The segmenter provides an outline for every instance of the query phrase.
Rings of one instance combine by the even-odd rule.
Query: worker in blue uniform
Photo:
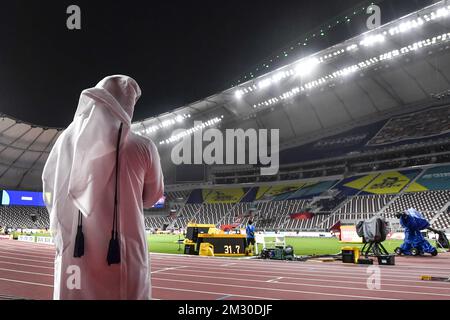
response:
[[[255,226],[254,226],[252,221],[250,219],[246,228],[246,243],[247,245],[246,250],[246,255],[253,254],[253,250],[255,245]]]
[[[423,216],[420,212],[412,208],[411,208],[402,213],[398,213],[397,216],[400,220],[400,225],[404,228],[405,236],[404,243],[400,247],[396,249],[396,254],[415,255],[420,255],[425,253],[429,253],[434,256],[438,253],[436,248],[429,243],[424,237],[420,231],[430,228],[430,224]]]

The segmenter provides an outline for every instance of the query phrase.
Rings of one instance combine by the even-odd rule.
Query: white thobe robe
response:
[[[151,293],[148,251],[144,220],[143,207],[150,208],[163,196],[163,178],[158,151],[153,142],[130,131],[131,120],[135,104],[141,94],[138,84],[132,79],[125,76],[113,76],[104,79],[94,88],[83,91],[74,120],[57,140],[49,156],[43,172],[43,188],[45,201],[50,215],[51,228],[56,248],[54,287],[54,299],[151,299]],[[119,215],[118,221],[121,259],[121,263],[108,266],[106,258],[113,224],[115,181],[116,151],[120,123],[124,124],[119,151],[118,201]],[[74,245],[77,228],[79,210],[82,214],[82,221],[85,244],[84,257],[74,258]]]

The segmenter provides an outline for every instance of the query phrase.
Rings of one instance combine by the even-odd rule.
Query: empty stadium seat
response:
[[[50,224],[48,210],[44,207],[39,207],[5,206],[0,206],[0,226],[15,228],[36,229],[48,229]],[[36,221],[33,221],[32,214],[36,215]]]
[[[394,197],[394,195],[383,194],[381,195],[360,195],[352,197],[349,201],[344,204],[338,211],[338,213],[374,213],[378,212],[391,201]]]
[[[438,191],[430,191],[410,193],[406,193],[401,195],[392,203],[384,210],[386,217],[394,217],[395,213],[402,212],[407,209],[413,208],[421,212],[425,215],[428,220],[432,219],[436,214],[440,212],[445,205],[450,201],[450,190],[440,190]]]

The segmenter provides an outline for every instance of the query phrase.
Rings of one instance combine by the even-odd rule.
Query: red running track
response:
[[[343,300],[403,299],[412,300],[426,299],[437,300],[450,300],[450,283],[421,281],[420,276],[425,274],[440,277],[450,277],[450,254],[446,253],[433,257],[396,257],[397,266],[380,266],[381,276],[381,289],[370,290],[367,286],[369,276],[367,266],[343,264],[339,262],[326,263],[308,262],[272,261],[252,259],[232,259],[177,255],[151,254],[151,265],[152,295],[154,299],[179,300],[283,299],[288,300],[338,299]],[[54,248],[48,245],[24,243],[10,240],[0,240],[0,296],[34,299],[52,299]]]

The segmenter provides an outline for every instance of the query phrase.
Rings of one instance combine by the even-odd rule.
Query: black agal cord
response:
[[[120,253],[120,247],[118,225],[118,217],[119,213],[118,204],[118,187],[119,165],[119,151],[122,132],[123,124],[121,123],[119,131],[119,136],[118,136],[116,156],[115,185],[114,207],[113,224],[111,235],[111,239],[109,243],[107,258],[108,265],[115,264],[119,264],[121,260]]]

